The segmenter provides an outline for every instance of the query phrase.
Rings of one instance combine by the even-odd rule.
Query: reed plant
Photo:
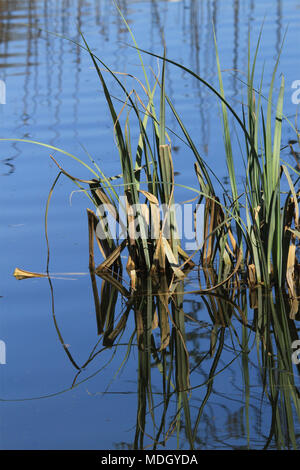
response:
[[[138,80],[144,93],[145,100],[135,91],[126,89],[118,73],[114,72],[98,57],[92,52],[84,36],[80,45],[90,56],[105,96],[111,118],[122,174],[109,178],[90,155],[92,165],[65,151],[40,142],[22,141],[38,144],[69,156],[78,161],[93,174],[92,180],[83,180],[70,175],[54,160],[60,171],[79,185],[97,208],[108,204],[112,209],[111,214],[127,233],[127,239],[120,244],[112,237],[104,217],[89,214],[90,233],[100,229],[105,236],[97,240],[104,259],[98,270],[108,270],[119,261],[121,253],[126,247],[128,251],[127,269],[130,274],[133,288],[135,288],[137,273],[146,274],[169,270],[180,280],[184,277],[184,268],[192,266],[192,260],[181,247],[173,208],[175,183],[170,137],[171,131],[166,126],[166,109],[172,113],[182,133],[182,138],[195,156],[195,170],[200,189],[188,188],[199,194],[199,202],[205,200],[204,243],[201,256],[203,266],[218,266],[218,284],[227,282],[229,278],[242,272],[246,273],[247,284],[252,288],[259,285],[287,287],[292,298],[297,298],[295,283],[299,264],[296,255],[296,249],[299,237],[299,194],[297,184],[300,173],[281,158],[283,121],[293,126],[297,140],[300,135],[283,113],[284,95],[284,77],[282,77],[277,102],[274,106],[274,91],[280,55],[275,64],[267,99],[262,92],[263,76],[258,91],[254,85],[257,57],[259,52],[262,32],[261,30],[252,60],[249,36],[247,81],[245,85],[247,99],[239,114],[226,99],[216,37],[215,44],[219,89],[215,88],[192,70],[166,57],[165,51],[162,56],[140,49],[126,20],[117,6],[119,12],[133,40],[133,46],[137,51],[144,76],[144,83]],[[230,183],[230,190],[223,194],[219,181],[200,154],[190,134],[175,108],[166,91],[165,76],[167,64],[180,69],[192,76],[213,93],[220,105],[221,110],[226,168]],[[240,191],[236,175],[233,136],[229,115],[233,118],[238,130],[241,156],[245,165],[244,188]],[[154,75],[154,83],[152,87],[143,59],[143,54],[148,54],[162,60],[161,77]],[[105,72],[114,80],[124,95],[122,109],[117,111],[105,77]],[[124,188],[126,221],[125,225],[117,209],[121,199],[116,187]],[[135,144],[131,136],[132,118],[139,133]],[[161,220],[158,206],[165,206],[171,210]],[[165,238],[163,229],[168,216],[170,229],[169,236]],[[289,188],[285,195],[282,190],[284,177]],[[155,94],[159,88],[159,106],[156,105]],[[146,177],[144,190],[142,174]],[[153,230],[158,235],[153,238]]]
[[[280,370],[290,373],[280,375],[280,397],[290,432],[289,439],[296,448],[295,434],[292,425],[292,400],[299,414],[298,396],[291,378],[292,364],[286,352],[290,346],[291,334],[283,297],[279,295],[280,313],[277,317],[270,295],[265,300],[260,287],[287,287],[289,292],[289,313],[292,321],[298,311],[298,261],[296,257],[297,240],[300,236],[297,183],[300,173],[281,158],[283,121],[291,124],[283,114],[284,94],[284,80],[283,76],[275,107],[273,101],[279,57],[275,65],[267,99],[262,93],[262,77],[258,91],[254,85],[256,65],[262,31],[252,61],[249,38],[246,91],[248,97],[239,114],[226,99],[216,38],[215,45],[219,89],[215,88],[190,69],[166,57],[165,51],[161,56],[140,49],[125,19],[119,11],[132,37],[144,73],[143,96],[126,88],[118,73],[112,71],[90,48],[84,36],[80,45],[89,54],[100,82],[110,114],[121,170],[120,175],[108,176],[89,154],[90,164],[63,150],[44,143],[27,140],[21,141],[39,145],[73,158],[91,172],[93,178],[86,180],[71,175],[52,157],[61,173],[76,183],[98,210],[104,205],[111,208],[111,215],[127,235],[121,243],[113,238],[103,213],[88,209],[89,245],[89,264],[97,318],[98,333],[103,335],[103,345],[110,348],[125,329],[130,311],[134,311],[138,353],[138,409],[134,448],[144,448],[147,407],[153,420],[153,399],[151,385],[151,357],[154,357],[163,379],[164,407],[159,426],[155,428],[154,448],[159,442],[165,426],[172,387],[176,392],[177,412],[163,440],[176,429],[179,441],[182,411],[185,419],[185,431],[190,447],[194,448],[203,411],[212,391],[212,386],[223,348],[226,329],[232,327],[231,318],[237,309],[244,333],[240,342],[246,391],[246,419],[248,427],[249,397],[248,345],[247,332],[248,324],[245,297],[237,308],[234,299],[237,294],[246,295],[240,288],[243,281],[256,293],[250,292],[252,305],[257,315],[254,330],[262,352],[262,362],[267,371],[264,379],[273,412],[270,440],[275,435],[277,447],[285,447],[280,416],[275,405],[279,398],[274,368],[276,360],[271,347],[272,340],[280,353],[277,360]],[[167,108],[173,115],[181,131],[183,139],[195,157],[195,179],[199,184],[199,189],[188,187],[205,203],[204,238],[201,256],[205,284],[193,293],[203,296],[213,323],[209,355],[214,358],[207,382],[207,391],[192,426],[189,402],[191,386],[183,307],[184,276],[194,265],[192,258],[181,247],[174,210],[174,192],[176,185],[170,138],[166,120]],[[224,140],[225,161],[230,183],[230,191],[222,195],[222,186],[203,158],[167,93],[165,76],[167,65],[179,68],[192,76],[213,93],[220,105]],[[229,115],[233,118],[240,132],[241,153],[244,157],[245,174],[243,191],[239,192]],[[143,59],[143,54],[150,54],[162,61],[161,76],[153,75],[150,81]],[[109,90],[105,73],[113,79],[124,95],[121,110],[117,110],[114,99]],[[126,268],[130,276],[130,288],[123,283],[121,255],[126,248],[128,252]],[[125,310],[115,326],[115,313],[119,293],[127,300]],[[94,245],[95,239],[104,259],[97,267],[95,260]],[[117,188],[123,188],[125,221],[117,210],[122,202]],[[156,347],[152,332],[159,326],[160,346]],[[139,134],[135,142],[132,138],[132,120]],[[158,206],[168,207],[169,211],[161,218]],[[46,227],[50,199],[57,177],[47,200]],[[170,230],[168,238],[164,234],[164,226],[168,221]],[[282,192],[283,178],[287,181],[288,193]],[[35,274],[17,271],[21,278]],[[100,295],[97,284],[97,276],[102,278]],[[171,359],[167,369],[167,349]],[[159,107],[154,98],[159,93]],[[175,385],[171,381],[175,371]]]
[[[205,238],[202,256],[203,265],[218,264],[218,280],[222,279],[224,268],[227,273],[227,265],[239,263],[247,270],[248,286],[253,287],[258,285],[273,286],[287,286],[292,297],[296,298],[295,283],[299,264],[296,255],[296,248],[299,237],[299,190],[296,190],[300,172],[283,160],[281,155],[282,147],[282,126],[284,121],[294,130],[296,138],[299,142],[299,133],[283,112],[285,82],[282,75],[276,106],[273,102],[274,88],[280,55],[275,64],[267,99],[262,92],[263,74],[258,91],[254,86],[256,65],[262,34],[261,30],[252,62],[249,35],[247,81],[244,85],[247,92],[247,102],[243,104],[240,117],[226,99],[216,37],[215,41],[216,59],[219,84],[219,90],[215,89],[201,77],[183,65],[161,56],[143,51],[187,72],[211,91],[220,102],[227,172],[230,183],[230,193],[223,194],[225,203],[220,203],[221,187],[212,183],[212,177],[206,169],[205,162],[200,156],[191,138],[170,101],[166,98],[196,158],[195,168],[200,185],[201,195],[206,201]],[[228,123],[230,114],[239,130],[240,158],[244,159],[244,190],[239,193],[233,148],[233,132]],[[284,177],[289,189],[286,194],[282,191]]]

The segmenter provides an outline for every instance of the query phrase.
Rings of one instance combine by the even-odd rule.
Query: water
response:
[[[122,373],[116,375],[126,354],[128,341],[134,329],[133,313],[129,316],[128,325],[115,354],[110,349],[96,356],[78,376],[79,386],[72,387],[77,371],[64,350],[57,334],[57,328],[77,364],[85,363],[98,340],[92,290],[88,269],[88,230],[85,210],[90,203],[68,179],[61,178],[54,192],[49,212],[50,270],[54,273],[82,273],[52,280],[53,292],[47,279],[35,279],[18,282],[11,276],[16,266],[36,272],[45,272],[47,253],[44,231],[44,214],[49,190],[57,174],[57,168],[49,157],[50,151],[30,144],[2,142],[0,157],[1,192],[1,230],[0,339],[6,343],[6,365],[0,365],[0,449],[85,449],[132,448],[136,431],[138,351],[135,345]],[[79,28],[83,31],[91,47],[112,70],[143,77],[136,52],[127,46],[132,40],[110,0],[0,1],[0,78],[6,83],[6,105],[0,105],[1,137],[38,140],[63,149],[88,161],[83,145],[108,175],[120,174],[119,160],[112,136],[112,127],[102,91],[88,55],[74,44],[46,32],[50,31],[80,41]],[[217,83],[212,27],[214,23],[218,40],[227,96],[237,107],[243,98],[240,79],[247,68],[248,30],[254,45],[266,15],[262,43],[257,66],[257,86],[264,61],[266,90],[287,26],[288,31],[279,68],[286,81],[285,111],[294,122],[296,109],[291,100],[293,81],[299,79],[300,56],[298,51],[300,10],[299,0],[241,1],[237,0],[133,1],[122,0],[120,4],[141,48],[161,54],[164,37],[169,57],[190,67],[212,84]],[[239,342],[243,334],[242,323],[234,319],[237,338],[229,328],[224,329],[225,341],[210,397],[204,408],[197,435],[196,448],[263,448],[268,441],[272,419],[271,404],[263,393],[255,346],[252,337],[249,367],[250,395],[248,408],[245,372]],[[166,89],[208,163],[226,185],[224,155],[220,131],[220,109],[213,96],[190,77],[174,67],[167,68]],[[209,349],[213,323],[206,300],[198,295],[186,294],[183,309],[199,323],[187,322],[188,346],[191,364],[191,384],[195,388],[206,382],[213,360],[208,357],[198,365]],[[193,169],[193,157],[176,137],[173,141],[175,170],[179,172],[178,183],[196,185]],[[68,157],[52,152],[67,171],[81,178],[90,178],[89,173]],[[206,392],[205,385],[193,390],[190,402],[192,419],[195,419]],[[161,401],[161,376],[154,365],[152,383],[155,400]],[[126,77],[126,85],[142,95],[143,91],[134,79]],[[187,291],[198,289],[197,275],[192,275],[186,285]],[[172,450],[177,446],[175,430],[165,445]],[[145,56],[145,62],[157,73],[157,59]],[[192,197],[184,189],[177,189],[177,201]],[[116,85],[106,73],[111,92],[121,98]],[[176,405],[172,396],[168,426],[176,414]],[[180,448],[190,448],[184,430],[180,436]],[[286,124],[283,140],[286,144],[293,134]],[[148,414],[147,433],[156,436]],[[237,173],[243,174],[243,162],[236,158]],[[174,119],[169,116],[168,127],[175,129]],[[283,425],[283,435],[287,437],[289,425]],[[120,301],[116,312],[117,318],[123,308]],[[145,437],[145,445],[152,445],[151,437]],[[286,150],[284,156],[293,164],[292,158]],[[294,415],[295,433],[300,430]],[[254,310],[246,306],[250,319]],[[277,446],[271,437],[269,447]],[[157,408],[159,423],[162,409]],[[277,78],[275,92],[281,83]],[[242,73],[233,75],[233,69]]]

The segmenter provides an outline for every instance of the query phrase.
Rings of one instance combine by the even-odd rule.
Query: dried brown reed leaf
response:
[[[289,248],[287,265],[286,278],[288,286],[289,293],[292,299],[296,297],[295,287],[294,276],[294,271],[296,259],[296,246],[294,240],[292,240],[292,243]]]
[[[45,274],[40,273],[36,273],[16,268],[13,275],[18,280],[30,279],[35,278],[44,278],[48,276]]]
[[[205,267],[210,264],[212,260],[212,256],[214,243],[216,235],[215,229],[217,224],[215,209],[216,204],[214,200],[210,199],[206,199],[205,207],[204,224],[204,238],[203,251],[202,262]]]
[[[114,330],[107,335],[104,336],[103,345],[108,347],[112,346],[115,340],[119,334],[123,331],[126,326],[127,321],[130,310],[130,306],[126,311],[121,317],[117,325]]]
[[[249,286],[253,288],[253,287],[257,285],[256,273],[256,269],[254,264],[250,264],[249,266],[248,264],[248,282]]]
[[[95,220],[95,216],[93,212],[88,210],[87,212],[88,218],[89,242],[89,267],[93,293],[95,308],[97,322],[98,334],[101,334],[103,331],[103,325],[101,311],[101,306],[99,296],[97,283],[95,275],[94,247],[94,240],[95,228],[94,224]]]
[[[152,325],[152,330],[154,330],[158,328],[159,324],[158,316],[157,311],[155,311],[153,316]]]
[[[158,199],[152,194],[150,192],[142,190],[139,190],[139,192],[145,196],[149,201],[151,204],[155,204],[158,205],[159,203]]]
[[[114,263],[119,259],[121,253],[126,246],[127,244],[127,240],[123,240],[121,244],[106,258],[104,262],[99,265],[96,269],[96,274],[100,273],[101,271],[106,270]]]
[[[238,270],[239,269],[243,259],[243,251],[240,249],[238,249],[238,255],[236,264],[234,269],[230,275],[225,279],[219,283],[207,289],[203,289],[196,291],[189,291],[189,293],[198,293],[202,294],[206,293],[211,292],[216,289],[222,286],[228,282],[233,276],[235,276]]]
[[[96,241],[98,246],[101,253],[105,259],[111,254],[111,247],[107,238],[103,237],[99,238],[96,233],[96,229],[98,226],[99,220],[96,216],[94,212],[88,208],[87,211],[88,216],[89,234],[89,239],[90,247],[92,246],[93,242],[93,235],[95,235]]]
[[[118,289],[122,296],[128,298],[130,297],[130,293],[118,279],[110,274],[109,272],[105,271],[100,271],[96,273],[99,277],[108,282]]]
[[[178,264],[175,257],[173,252],[166,238],[162,237],[162,242],[166,256],[170,265],[170,266],[177,278],[182,279],[186,276],[185,275],[181,269],[179,269]]]
[[[151,231],[154,240],[159,240],[160,236],[160,213],[159,209],[157,205],[153,203],[151,203],[150,206],[151,216],[151,220],[152,224]]]
[[[297,314],[299,310],[299,303],[298,299],[293,298],[290,302],[290,308],[289,317],[291,320],[295,320]]]
[[[151,273],[153,276],[157,272],[162,271],[160,272],[165,272],[166,265],[165,264],[165,253],[164,246],[162,242],[162,236],[161,234],[158,240],[153,258],[153,263],[151,269]]]
[[[255,309],[258,308],[258,297],[257,292],[256,290],[250,289],[249,295],[250,307],[251,309]]]
[[[192,257],[187,254],[181,247],[179,244],[178,249],[178,254],[180,255],[184,262],[185,266],[187,266],[188,269],[192,269],[195,267],[195,263],[192,261]]]

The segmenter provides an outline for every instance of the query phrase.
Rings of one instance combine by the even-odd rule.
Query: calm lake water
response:
[[[50,271],[57,274],[50,285],[48,279],[15,280],[13,274],[15,267],[45,273],[47,257],[44,223],[47,196],[58,171],[47,149],[19,142],[0,142],[0,244],[2,253],[0,267],[0,339],[6,344],[6,365],[0,365],[0,449],[132,449],[140,422],[137,416],[139,402],[138,379],[140,368],[139,353],[134,340],[129,354],[128,343],[134,330],[134,316],[130,314],[125,331],[116,348],[107,349],[98,354],[79,372],[92,353],[102,350],[102,339],[98,337],[93,295],[88,268],[88,233],[86,209],[91,203],[68,179],[60,178],[53,195],[48,218],[48,233],[50,245]],[[87,161],[86,149],[108,176],[120,174],[119,159],[113,139],[111,123],[104,97],[88,54],[74,44],[46,31],[80,41],[79,29],[83,31],[90,46],[112,70],[143,77],[136,51],[128,46],[131,39],[111,0],[26,0],[0,1],[0,79],[6,83],[6,105],[0,105],[1,137],[35,140],[59,147]],[[247,317],[250,323],[264,311],[268,311],[272,323],[274,312],[288,313],[287,299],[277,299],[275,307],[265,296],[250,305],[247,292],[240,298],[233,293],[225,300],[186,293],[183,305],[187,318],[186,325],[192,387],[189,404],[192,423],[201,414],[194,447],[202,449],[271,448],[292,448],[300,445],[298,417],[299,382],[297,369],[291,370],[276,351],[274,365],[264,358],[263,347],[251,330],[244,327],[239,313],[231,315],[233,301]],[[217,85],[216,66],[212,24],[215,25],[227,96],[238,110],[246,95],[242,82],[247,71],[249,30],[254,47],[264,18],[263,38],[257,64],[257,85],[264,65],[264,90],[266,90],[287,28],[287,32],[274,91],[279,91],[281,72],[286,79],[285,112],[294,122],[297,108],[292,102],[292,83],[300,78],[299,30],[300,20],[300,0],[205,0],[142,1],[120,0],[120,6],[141,48],[161,54],[165,40],[168,57],[190,67],[212,84]],[[206,160],[226,187],[226,170],[220,123],[220,107],[211,93],[178,68],[167,66],[166,85],[168,93]],[[146,433],[143,446],[151,448],[161,422],[164,406],[161,375],[153,357],[151,362],[154,423],[150,412],[146,414]],[[179,139],[173,138],[174,163],[180,185],[197,185],[193,167],[193,156]],[[179,436],[172,425],[177,412],[175,395],[171,395],[164,430],[171,429],[165,442],[166,449],[189,448],[184,415]],[[89,178],[89,172],[68,157],[52,152],[68,172],[82,178]],[[198,275],[195,271],[184,284],[187,291],[199,289]],[[286,326],[292,339],[298,339],[297,322],[287,320]],[[232,316],[232,325],[226,328],[220,317],[223,308]],[[243,162],[237,151],[236,167],[242,189]],[[121,97],[117,86],[107,73],[107,80],[112,94]],[[192,197],[185,189],[177,189],[176,199],[182,201]],[[145,55],[145,64],[158,71],[157,59]],[[127,87],[142,92],[135,80],[125,77]],[[119,298],[116,311],[116,321],[124,310],[124,302]],[[290,129],[285,125],[283,143],[294,137]],[[215,331],[217,335],[216,352],[210,353]],[[177,131],[174,118],[169,117],[168,126]],[[291,155],[286,149],[282,154],[294,165]],[[274,333],[274,346],[281,340]]]

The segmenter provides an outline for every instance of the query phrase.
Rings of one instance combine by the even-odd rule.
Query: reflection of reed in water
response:
[[[133,346],[135,337],[138,350],[138,375],[137,416],[134,442],[127,447],[141,448],[169,446],[177,434],[177,444],[182,448],[298,448],[297,422],[300,415],[299,391],[296,386],[291,358],[291,343],[299,337],[294,319],[289,318],[291,308],[289,299],[281,291],[272,293],[257,289],[248,301],[248,291],[240,289],[238,284],[232,283],[230,287],[221,286],[206,294],[201,294],[201,290],[218,284],[218,274],[211,268],[204,268],[198,296],[193,295],[192,300],[193,311],[187,314],[183,307],[183,298],[189,294],[182,280],[173,285],[167,276],[139,279],[136,289],[130,292],[123,284],[119,265],[108,271],[97,271],[90,259],[91,275],[96,306],[98,329],[100,323],[103,345],[111,347],[125,331],[130,311],[134,313],[135,327],[128,346],[130,350]],[[116,325],[114,321],[117,298],[120,292],[125,300],[125,312]],[[206,325],[198,320],[199,302],[206,307],[210,320]],[[219,381],[223,374],[225,384],[231,375],[231,394],[224,394]],[[95,288],[97,274],[102,278],[100,295]],[[225,424],[220,426],[221,417],[214,423],[220,408]],[[158,381],[155,374],[156,368],[160,372]],[[228,349],[233,353],[228,359]],[[256,359],[254,351],[256,347],[258,355]]]
[[[111,348],[113,357],[118,354],[117,372],[113,375],[115,381],[121,369],[126,370],[127,361],[137,361],[137,409],[136,422],[131,441],[119,445],[123,448],[144,449],[148,448],[233,449],[262,448],[299,449],[299,437],[300,397],[296,379],[300,366],[293,366],[291,344],[299,338],[296,322],[300,315],[283,291],[267,291],[260,287],[253,291],[242,289],[238,282],[220,286],[207,293],[202,291],[218,285],[218,274],[211,268],[203,268],[198,277],[199,291],[188,291],[190,282],[195,282],[195,270],[191,270],[186,283],[182,281],[173,282],[172,276],[158,275],[138,278],[133,290],[119,262],[105,270],[95,268],[94,253],[90,250],[90,272],[94,297],[99,339],[84,363],[80,364],[74,358],[74,351],[65,344],[54,309],[54,292],[50,276],[53,318],[58,337],[76,373],[70,390],[89,379],[89,364],[98,363],[96,374],[108,374],[101,354]],[[126,389],[120,392],[120,398],[129,393]],[[120,343],[125,331],[128,341]],[[131,353],[137,349],[137,358]],[[102,393],[110,394],[109,388]]]

